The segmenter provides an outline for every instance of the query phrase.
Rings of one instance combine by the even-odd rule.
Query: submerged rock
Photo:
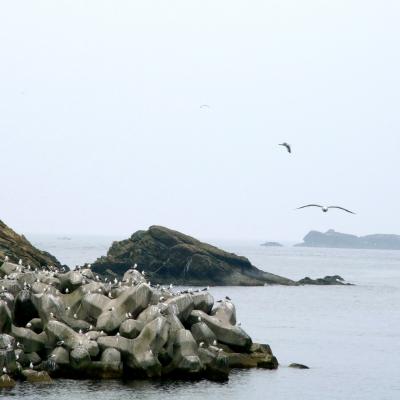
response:
[[[333,276],[326,276],[323,278],[312,279],[308,277],[306,277],[298,281],[299,284],[304,285],[353,285],[350,283],[346,283],[344,279],[340,276],[339,275],[335,275]]]
[[[200,241],[182,233],[160,226],[152,226],[146,231],[137,231],[128,239],[113,243],[106,256],[99,258],[93,265],[93,271],[102,274],[108,274],[120,277],[124,276],[124,280],[128,280],[127,271],[137,264],[145,273],[153,283],[166,284],[173,282],[177,284],[194,285],[230,285],[253,286],[268,284],[297,285],[292,280],[262,271],[252,265],[248,259],[222,250],[209,244]],[[137,272],[130,279],[139,279]]]
[[[288,366],[291,368],[300,369],[309,369],[309,367],[303,364],[296,363],[292,363]]]

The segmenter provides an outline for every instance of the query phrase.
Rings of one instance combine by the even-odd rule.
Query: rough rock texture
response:
[[[102,274],[109,274],[121,277],[136,264],[140,267],[140,271],[144,270],[147,277],[154,283],[167,284],[171,282],[188,285],[234,285],[251,286],[271,284],[296,285],[294,281],[262,271],[252,265],[247,258],[235,255],[176,231],[160,226],[152,226],[146,231],[137,231],[128,239],[113,243],[106,256],[99,258],[93,265],[93,271]]]
[[[400,235],[384,234],[376,234],[358,237],[359,236],[337,232],[332,229],[324,233],[316,231],[311,231],[303,238],[303,243],[297,244],[294,246],[303,247],[315,247],[338,248],[369,249],[385,249],[400,250]]]
[[[15,378],[34,382],[50,383],[53,377],[105,379],[123,378],[127,379],[175,376],[179,378],[203,377],[219,381],[227,380],[231,368],[256,368],[275,369],[278,364],[268,345],[255,344],[246,332],[236,324],[236,309],[231,301],[225,300],[216,303],[208,290],[194,290],[176,291],[169,286],[151,285],[137,270],[127,273],[124,280],[107,280],[95,275],[89,267],[67,272],[55,267],[45,267],[34,270],[25,264],[14,264],[8,261],[0,264],[0,270],[3,274],[0,280],[0,321],[0,387],[13,387]]]
[[[0,260],[4,260],[7,255],[11,262],[18,263],[20,259],[26,264],[29,264],[33,267],[40,267],[44,265],[51,265],[59,267],[60,263],[55,257],[44,251],[42,251],[36,248],[22,235],[20,235],[15,232],[0,220]]]

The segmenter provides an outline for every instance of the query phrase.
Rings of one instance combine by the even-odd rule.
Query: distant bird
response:
[[[284,142],[278,145],[285,147],[287,149],[288,153],[291,153],[291,145],[290,145],[286,142]]]
[[[324,206],[316,204],[309,204],[297,208],[297,209],[301,209],[309,207],[317,207],[321,208],[324,213],[328,212],[329,209],[339,209],[352,214],[356,214],[355,213],[345,208],[338,206]]]
[[[210,105],[206,104],[202,104],[201,106],[200,104],[200,109],[210,109],[211,108]]]
[[[67,294],[69,293],[69,289],[67,287],[65,290],[66,295]]]
[[[30,362],[29,367],[30,369],[34,369],[32,368],[34,367],[32,362]]]
[[[225,296],[225,299],[229,301],[231,301],[231,298],[229,296]]]
[[[9,257],[7,256],[5,256],[4,261],[7,262],[9,261]]]

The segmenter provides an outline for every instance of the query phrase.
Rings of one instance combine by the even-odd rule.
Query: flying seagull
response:
[[[278,145],[283,146],[284,146],[287,150],[290,154],[291,152],[291,147],[288,143],[284,142]]]
[[[324,213],[328,212],[329,209],[339,209],[352,214],[356,214],[355,213],[345,208],[338,206],[324,206],[316,204],[309,204],[296,208],[298,209],[302,209],[308,207],[317,207],[321,208]]]
[[[201,106],[200,104],[200,109],[210,109],[211,108],[210,105],[206,104],[202,104]]]

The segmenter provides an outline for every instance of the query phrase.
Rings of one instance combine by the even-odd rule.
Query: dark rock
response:
[[[12,315],[10,310],[6,302],[2,300],[0,302],[0,333],[9,333],[11,332],[12,322]]]
[[[368,249],[381,249],[400,250],[400,235],[384,234],[376,234],[358,237],[359,236],[337,232],[332,229],[324,233],[316,231],[311,231],[303,238],[303,243],[297,244],[294,246],[301,247],[314,247],[337,248]]]
[[[21,258],[24,264],[29,264],[33,267],[52,266],[60,267],[61,265],[59,261],[55,257],[44,251],[42,251],[33,246],[24,236],[18,234],[1,221],[0,222],[0,260],[4,260],[7,255],[11,262],[18,263]]]
[[[25,327],[28,322],[35,318],[39,317],[37,310],[31,299],[30,291],[26,290],[21,290],[18,294],[15,299],[13,315],[14,315],[14,324],[19,327]]]
[[[292,363],[288,366],[291,368],[300,369],[309,369],[309,367],[305,365],[296,363]]]
[[[93,265],[92,270],[101,274],[110,274],[122,277],[135,263],[142,267],[152,282],[167,284],[171,282],[189,285],[230,285],[253,286],[268,284],[296,285],[296,283],[288,279],[262,271],[252,265],[247,258],[235,255],[176,231],[160,226],[152,226],[146,231],[139,231],[135,233],[128,239],[113,243],[106,256],[98,259]]]
[[[308,277],[306,277],[298,281],[299,284],[304,285],[353,285],[349,283],[346,283],[342,277],[338,275],[333,275],[335,276],[326,276],[323,278],[312,279]]]

